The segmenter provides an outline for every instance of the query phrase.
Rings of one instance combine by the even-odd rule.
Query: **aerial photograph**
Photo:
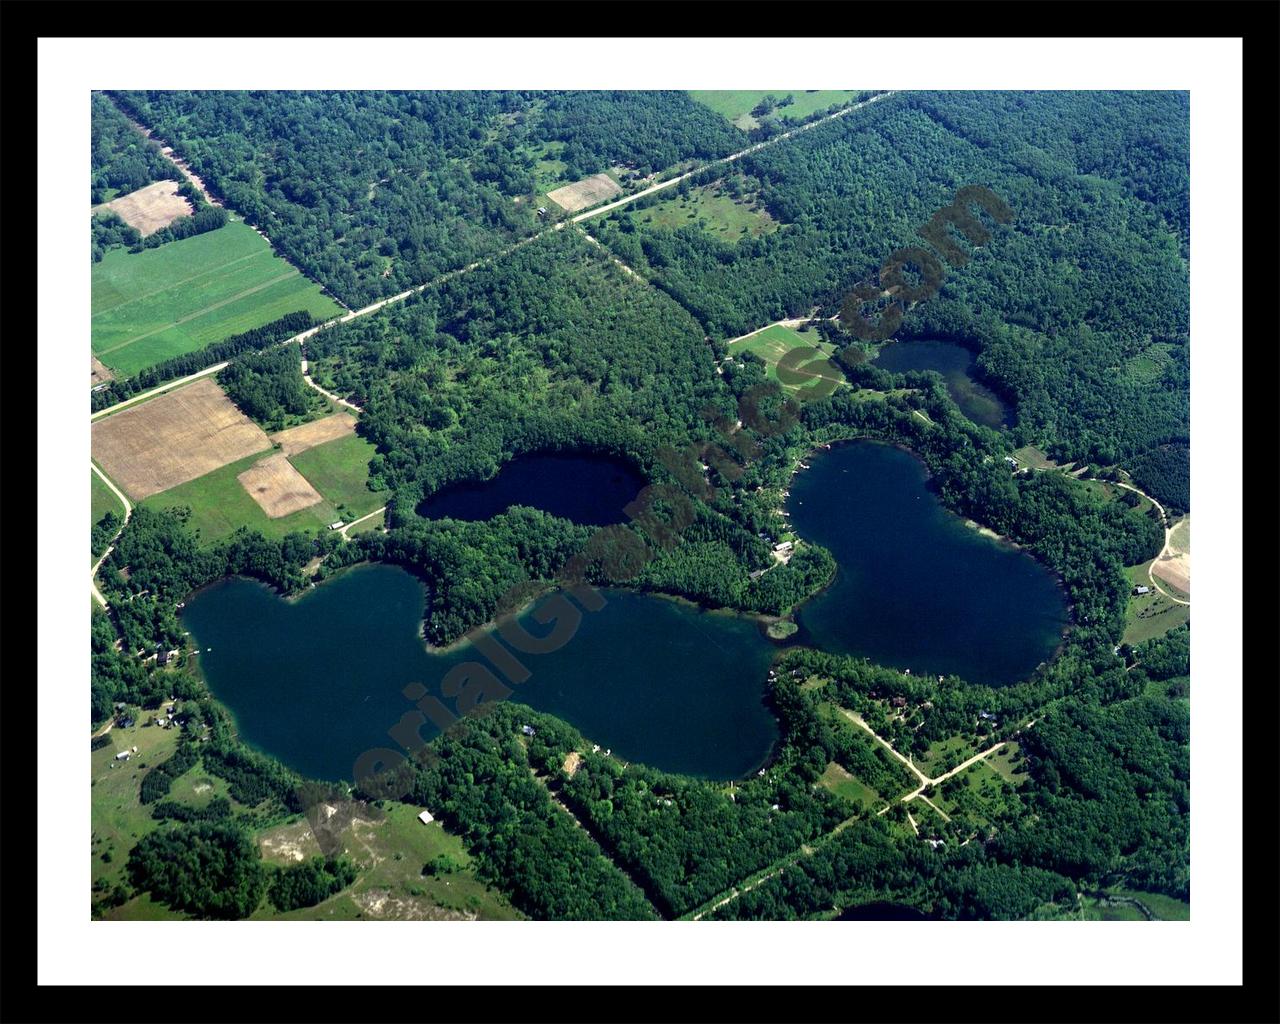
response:
[[[89,894],[83,917],[97,921],[1191,921],[1190,91],[761,90],[84,90],[89,125],[91,442]],[[58,684],[73,711],[83,677]]]

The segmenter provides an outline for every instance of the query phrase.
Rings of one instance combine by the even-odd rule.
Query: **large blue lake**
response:
[[[916,672],[957,674],[970,681],[998,685],[1024,678],[1055,649],[1067,620],[1066,603],[1053,575],[1027,555],[982,536],[941,507],[927,487],[923,464],[907,452],[881,443],[852,442],[812,456],[812,468],[794,478],[788,506],[797,533],[832,550],[840,568],[832,585],[800,609],[798,641]],[[427,597],[420,580],[391,565],[355,566],[291,602],[251,579],[232,578],[206,588],[188,600],[182,619],[200,648],[199,662],[212,693],[232,710],[243,738],[311,777],[349,780],[356,757],[375,746],[396,746],[387,733],[414,704],[402,692],[416,682],[437,695],[445,673],[462,662],[485,659],[470,645],[429,651],[419,635]],[[780,732],[764,700],[768,667],[775,649],[752,619],[697,609],[684,603],[621,590],[604,590],[604,608],[584,612],[572,638],[557,651],[519,656],[532,675],[509,698],[564,719],[621,758],[696,776],[727,779],[750,774],[766,760]],[[630,481],[615,488],[580,487],[573,502],[604,519],[633,495]],[[472,491],[466,500],[473,511],[489,500],[506,508],[508,482],[495,479],[496,499]],[[539,477],[539,506],[556,505],[551,476]],[[519,618],[529,633],[545,633],[532,617],[548,596]],[[611,479],[615,467],[596,467]]]
[[[438,696],[444,674],[458,663],[485,659],[467,644],[445,652],[429,651],[418,636],[426,601],[424,586],[406,571],[390,565],[365,565],[347,570],[294,601],[284,601],[266,585],[240,577],[224,580],[199,592],[187,603],[182,620],[200,646],[199,661],[210,689],[233,713],[243,739],[307,775],[325,779],[351,779],[355,757],[376,746],[396,747],[387,733],[413,705],[401,691],[416,681]],[[695,776],[726,778],[745,776],[765,761],[779,732],[763,698],[773,647],[752,619],[702,611],[686,604],[619,590],[605,590],[605,607],[583,612],[576,634],[557,652],[518,656],[531,673],[510,698],[562,718],[619,757]],[[531,634],[548,632],[531,619],[537,605],[520,619]]]
[[[1029,555],[978,533],[942,506],[926,485],[928,471],[915,456],[898,448],[873,441],[853,441],[814,454],[793,480],[787,504],[792,526],[801,537],[829,548],[839,565],[835,582],[799,610],[800,641],[828,650],[868,657],[877,663],[921,673],[955,674],[975,683],[1002,685],[1027,677],[1040,662],[1051,657],[1069,620],[1065,596],[1054,574]]]

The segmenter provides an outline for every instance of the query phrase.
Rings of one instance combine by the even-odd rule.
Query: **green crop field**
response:
[[[228,536],[243,525],[270,538],[280,538],[293,531],[312,533],[339,519],[349,522],[385,505],[388,493],[367,490],[368,462],[376,450],[374,445],[355,434],[313,447],[288,459],[326,500],[278,519],[269,518],[236,477],[270,453],[269,449],[229,464],[201,477],[147,498],[142,504],[155,508],[186,506],[192,510],[188,528],[197,531],[202,544],[211,544]],[[371,520],[368,529],[380,525]]]
[[[376,446],[358,435],[352,435],[324,443],[292,456],[289,460],[316,489],[337,508],[340,517],[349,522],[362,516],[386,504],[389,493],[371,491],[368,487],[368,463],[376,452]]]
[[[767,363],[767,377],[777,381],[777,363],[788,351],[802,346],[817,349],[822,355],[808,355],[794,368],[794,372],[814,378],[814,383],[784,385],[784,390],[793,394],[807,388],[829,386],[819,382],[817,378],[839,382],[844,382],[843,373],[835,365],[826,365],[820,356],[831,356],[835,351],[835,346],[822,341],[816,332],[809,330],[798,331],[781,325],[772,325],[765,330],[733,344],[729,350],[732,356],[744,351],[751,351]]]
[[[325,501],[277,519],[270,519],[239,482],[236,477],[270,453],[269,449],[222,467],[201,477],[147,498],[141,504],[154,508],[188,506],[192,509],[187,528],[197,531],[201,544],[210,544],[228,536],[241,526],[246,526],[270,538],[279,539],[291,532],[314,532],[326,526],[338,517],[332,502]]]
[[[780,115],[803,119],[813,113],[836,104],[845,105],[857,96],[857,91],[841,90],[789,91],[795,101],[788,106],[775,108],[770,114],[758,119],[750,113],[765,95],[772,93],[779,100],[790,94],[787,90],[689,90],[693,99],[720,114],[740,128],[750,129],[762,121],[776,120]]]
[[[196,350],[231,335],[257,327],[300,308],[323,320],[343,312],[340,306],[322,294],[319,287],[273,253],[267,241],[242,222],[232,222],[219,229],[134,254],[117,247],[92,267],[91,338],[93,354],[118,374],[130,375],[165,359]]]
[[[693,224],[723,241],[736,242],[746,238],[753,238],[777,230],[779,226],[765,210],[756,206],[752,200],[736,199],[712,185],[692,190],[686,195],[678,195],[636,213],[633,218],[636,225],[673,230]]]

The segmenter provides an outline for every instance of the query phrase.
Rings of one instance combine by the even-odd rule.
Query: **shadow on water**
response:
[[[545,452],[520,456],[504,464],[493,478],[486,481],[468,481],[452,484],[431,495],[417,506],[419,514],[430,519],[451,518],[471,521],[488,519],[502,513],[513,505],[528,506],[585,525],[610,525],[626,521],[625,506],[634,500],[647,481],[629,462],[613,456],[584,453],[555,453]]]
[[[934,340],[911,340],[889,343],[880,349],[872,365],[893,373],[913,371],[936,371],[942,375],[948,392],[963,414],[977,424],[997,429],[1012,423],[1013,415],[997,394],[977,379],[974,353],[961,345],[950,342]]]

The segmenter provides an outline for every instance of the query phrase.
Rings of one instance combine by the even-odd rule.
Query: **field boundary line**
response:
[[[275,255],[269,250],[265,250],[240,256],[217,267],[208,269],[184,279],[173,282],[165,286],[146,293],[125,299],[113,306],[91,313],[91,319],[113,311],[131,303],[141,301],[208,275],[219,273],[236,264],[268,254]]]
[[[224,306],[261,291],[271,286],[294,276],[297,272],[292,270],[275,278],[270,279],[242,292],[236,294],[172,322],[107,348],[99,350],[98,355],[110,354],[146,338],[197,319]]]

